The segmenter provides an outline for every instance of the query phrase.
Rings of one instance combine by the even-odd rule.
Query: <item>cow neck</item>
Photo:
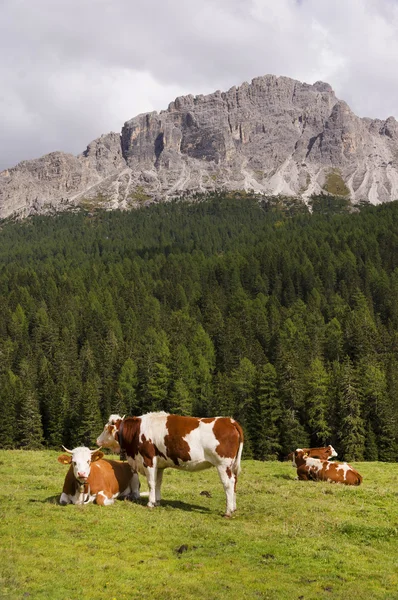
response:
[[[122,419],[119,426],[118,433],[118,440],[120,448],[120,460],[125,461],[126,461],[126,452],[124,448],[123,447],[123,436],[124,420]]]

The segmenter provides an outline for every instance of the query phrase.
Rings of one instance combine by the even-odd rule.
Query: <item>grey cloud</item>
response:
[[[0,66],[0,169],[59,148],[77,154],[94,138],[111,130],[119,131],[123,123],[140,112],[163,109],[179,93],[208,93],[217,89],[223,90],[268,73],[288,76],[312,83],[323,78],[333,86],[338,96],[347,101],[353,110],[362,116],[385,118],[397,111],[398,83],[395,77],[398,64],[398,12],[395,0],[262,0],[203,0],[196,2],[180,0],[41,0],[3,0],[0,4],[0,50],[6,58]]]

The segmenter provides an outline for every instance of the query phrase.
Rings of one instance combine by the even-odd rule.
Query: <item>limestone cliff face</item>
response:
[[[385,121],[360,118],[354,115],[346,103],[337,99],[331,87],[326,83],[320,82],[310,85],[287,78],[268,75],[223,92],[218,91],[206,96],[188,96],[177,98],[165,111],[142,114],[125,123],[120,134],[110,133],[90,143],[85,152],[77,157],[59,152],[52,153],[36,160],[22,162],[12,169],[0,173],[0,219],[15,214],[22,216],[80,205],[102,204],[105,208],[129,208],[146,202],[166,200],[184,193],[213,191],[217,189],[253,191],[269,195],[278,194],[301,196],[305,200],[315,193],[326,192],[347,195],[353,201],[368,200],[375,203],[398,199],[398,123],[392,116]]]

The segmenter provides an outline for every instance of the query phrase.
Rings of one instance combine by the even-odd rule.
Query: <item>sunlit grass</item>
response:
[[[379,599],[392,600],[398,597],[398,464],[363,463],[356,466],[364,477],[363,486],[351,488],[332,484],[294,481],[295,473],[289,463],[264,463],[245,460],[238,486],[238,513],[231,519],[224,519],[225,498],[215,469],[192,474],[169,470],[165,472],[163,487],[164,506],[150,510],[143,504],[121,501],[110,507],[100,507],[95,505],[62,507],[57,504],[66,469],[56,461],[57,452],[0,451],[0,599],[86,600],[133,599],[148,600],[264,598],[293,600],[352,599]],[[211,497],[201,495],[200,491],[210,491]]]

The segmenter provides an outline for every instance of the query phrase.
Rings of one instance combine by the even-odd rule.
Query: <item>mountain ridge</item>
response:
[[[357,117],[345,102],[337,98],[329,84],[319,81],[309,85],[284,76],[264,75],[223,92],[219,91],[206,95],[189,95],[176,98],[165,110],[140,114],[125,122],[120,133],[113,132],[102,135],[87,146],[86,150],[77,156],[57,151],[33,160],[25,161],[0,173],[0,218],[58,211],[77,206],[101,206],[107,209],[129,209],[149,202],[166,200],[183,195],[210,193],[217,190],[253,192],[257,194],[297,196],[306,201],[314,194],[327,193],[344,196],[355,202],[366,200],[374,204],[398,199],[398,124],[394,117],[383,120]]]

